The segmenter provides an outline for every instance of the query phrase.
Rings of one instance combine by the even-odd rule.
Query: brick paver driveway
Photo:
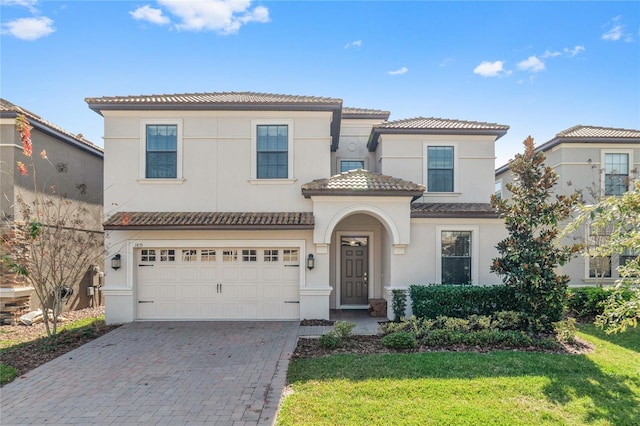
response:
[[[273,424],[283,387],[289,358],[295,346],[299,322],[137,322],[124,325],[105,335],[42,366],[2,388],[0,420],[1,425],[31,424],[111,424],[116,425],[143,424],[185,425],[190,424],[222,425]]]

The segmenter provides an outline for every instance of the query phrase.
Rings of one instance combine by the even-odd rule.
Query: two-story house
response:
[[[640,130],[578,125],[560,132],[553,138],[537,147],[536,151],[543,152],[546,158],[545,164],[553,168],[559,178],[554,192],[560,195],[569,195],[579,190],[584,204],[592,204],[603,197],[620,195],[632,188],[631,181],[639,177],[640,159]],[[568,285],[575,286],[611,284],[618,278],[617,267],[629,257],[638,255],[630,252],[625,252],[611,256],[586,258],[582,256],[575,257],[561,269],[561,273],[569,275],[571,279]],[[577,242],[585,244],[587,248],[602,244],[607,237],[606,235],[593,235],[587,227],[566,240],[567,243]],[[504,186],[513,180],[508,164],[496,169],[496,193],[505,197],[510,196]]]
[[[329,319],[330,309],[367,309],[370,299],[391,299],[391,290],[415,284],[444,283],[496,284],[501,280],[488,272],[497,242],[506,235],[503,224],[488,203],[494,188],[494,142],[508,131],[508,125],[433,118],[387,121],[390,112],[343,107],[342,99],[255,93],[198,93],[190,94],[86,98],[89,107],[104,117],[105,175],[106,284],[103,288],[108,323],[148,319]]]
[[[41,186],[40,190],[48,191],[51,187],[83,206],[86,210],[88,218],[87,222],[95,225],[89,232],[102,232],[100,221],[103,209],[103,149],[78,134],[74,134],[30,111],[4,99],[0,99],[0,229],[3,234],[11,231],[11,225],[14,220],[23,220],[19,205],[16,201],[19,195],[28,200],[34,196],[34,184],[33,175],[23,176],[16,170],[16,161],[29,162],[24,156],[19,134],[16,130],[15,120],[18,114],[23,114],[33,127],[31,137],[33,142],[35,163],[38,163],[38,182]],[[33,288],[27,285],[24,279],[11,272],[0,261],[0,321],[13,323],[20,314],[39,307]],[[91,276],[82,282],[75,285],[73,295],[64,306],[65,310],[81,309],[101,303],[100,293],[87,289],[95,284]],[[48,161],[40,158],[39,154],[43,149],[47,152]]]

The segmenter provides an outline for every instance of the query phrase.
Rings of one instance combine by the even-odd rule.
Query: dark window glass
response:
[[[177,125],[146,125],[146,178],[177,178]]]
[[[629,158],[628,154],[622,153],[605,153],[605,195],[621,195],[628,191],[629,171]]]
[[[257,178],[262,179],[271,179],[288,178],[288,125],[259,125],[257,128]]]
[[[444,284],[467,284],[471,282],[471,231],[442,231],[441,235],[442,247],[442,251],[441,255],[442,261],[442,273],[441,282]]]
[[[453,192],[454,186],[453,176],[454,166],[453,147],[446,147],[434,146],[428,148],[427,157],[428,155],[428,174],[427,178],[428,186],[428,192]]]

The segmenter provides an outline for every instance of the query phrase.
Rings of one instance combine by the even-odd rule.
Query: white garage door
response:
[[[138,267],[137,294],[138,319],[168,319],[185,320],[208,319],[247,320],[272,319],[299,319],[300,252],[296,248],[146,248],[137,250],[136,257]]]

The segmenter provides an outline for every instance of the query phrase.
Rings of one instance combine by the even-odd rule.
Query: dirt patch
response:
[[[536,347],[527,347],[519,348],[504,346],[478,346],[460,345],[438,346],[420,346],[416,349],[406,350],[397,350],[384,347],[381,342],[381,336],[375,335],[354,335],[347,338],[336,348],[328,349],[321,346],[318,338],[299,338],[296,349],[292,355],[292,359],[303,358],[309,358],[346,353],[363,355],[376,354],[399,353],[451,352],[471,352],[484,353],[499,350],[571,354],[576,355],[590,353],[594,350],[594,346],[578,337],[573,344],[563,343],[557,349],[544,349]]]
[[[300,321],[300,326],[333,326],[335,322],[335,321],[320,319],[305,319]]]

